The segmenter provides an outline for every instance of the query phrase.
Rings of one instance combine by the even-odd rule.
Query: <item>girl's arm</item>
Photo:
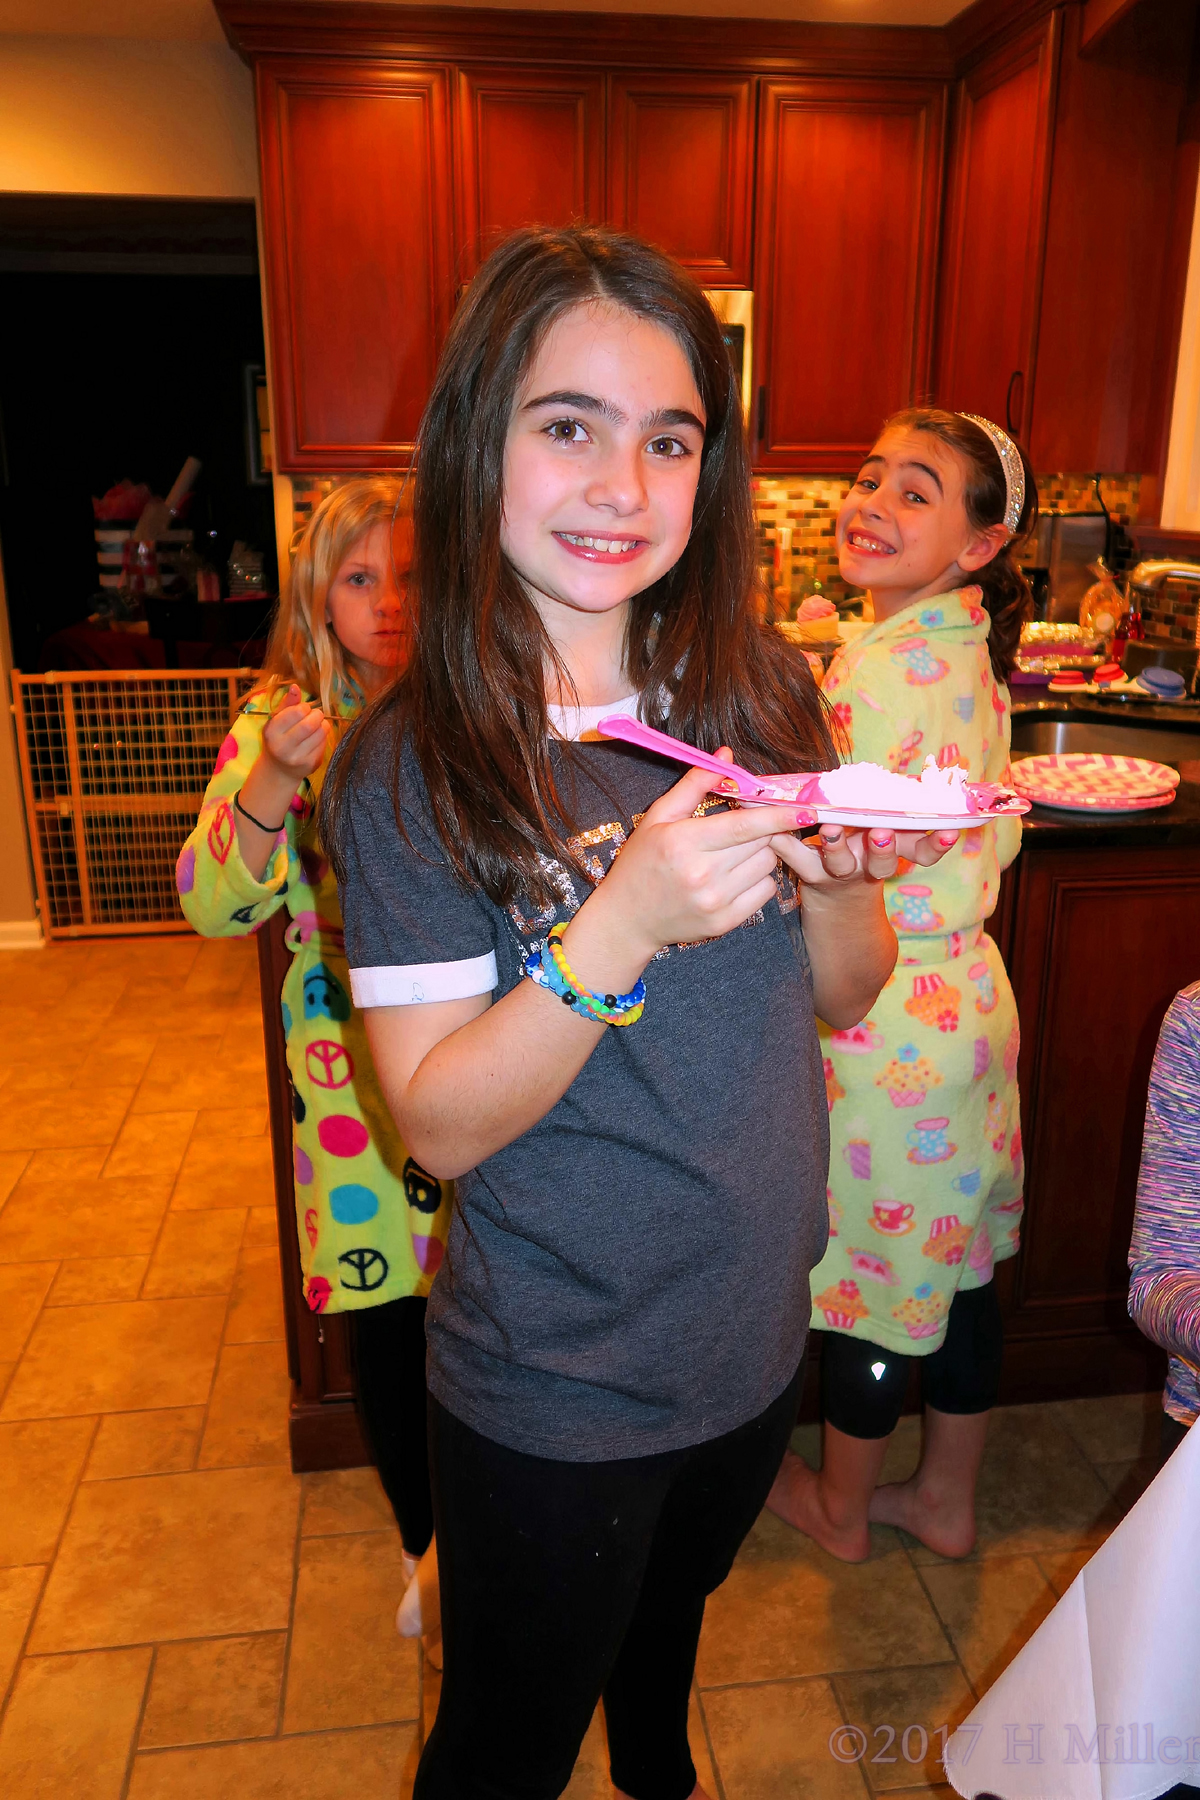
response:
[[[693,770],[648,810],[601,883],[572,919],[562,944],[573,970],[595,992],[629,991],[656,951],[668,943],[724,935],[774,898],[777,855],[800,869],[806,883],[804,924],[821,1016],[834,1023],[858,1023],[895,966],[896,940],[883,914],[881,880],[896,871],[897,841],[881,849],[833,827],[822,837],[823,849],[800,845],[790,834],[797,812],[785,807],[746,809],[696,818],[692,814],[709,789],[710,776]],[[376,1067],[397,1127],[419,1163],[441,1179],[457,1177],[529,1130],[562,1098],[608,1028],[581,1018],[547,990],[525,980],[493,1006],[490,997],[367,1009],[364,1016]],[[908,855],[935,862],[943,849],[917,838],[905,846]]]
[[[608,1028],[580,1017],[547,990],[525,979],[494,1005],[486,994],[462,1000],[365,1009],[366,1030],[385,1096],[401,1134],[419,1163],[440,1179],[456,1177],[513,1141],[544,1117],[566,1092]],[[656,952],[667,943],[723,935],[775,897],[775,857],[768,834],[796,825],[795,808],[773,807],[692,817],[711,784],[706,771],[692,771],[650,808],[599,886],[575,915],[564,936],[563,948],[574,971],[594,992],[628,992]]]
[[[838,826],[824,826],[817,840],[802,841],[789,833],[771,841],[776,854],[800,878],[803,930],[813,975],[815,1010],[819,1018],[835,1029],[848,1029],[864,1019],[894,969],[898,947],[896,935],[886,917],[883,882],[896,874],[900,859],[930,867],[958,842],[959,832],[951,828],[925,834],[846,830]]]
[[[1151,1073],[1144,1140],[1130,1253],[1129,1313],[1142,1332],[1169,1352],[1200,1366],[1200,988],[1177,995],[1164,1020]]]
[[[177,861],[176,880],[182,908],[192,927],[205,936],[237,936],[250,934],[283,903],[288,871],[290,842],[299,822],[288,810],[304,774],[290,771],[282,780],[265,750],[266,735],[286,736],[285,711],[268,716],[266,697],[257,695],[252,703],[264,709],[240,712],[223,744],[195,826]],[[239,795],[245,808],[266,824],[281,824],[280,831],[265,831],[250,823],[233,803]]]

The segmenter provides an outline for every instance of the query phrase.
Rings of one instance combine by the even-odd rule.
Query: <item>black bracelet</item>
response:
[[[240,796],[241,789],[234,794],[233,802],[235,809],[244,817],[262,831],[271,835],[276,836],[285,829],[286,821],[277,827],[273,827],[265,824],[248,812],[242,804]]]

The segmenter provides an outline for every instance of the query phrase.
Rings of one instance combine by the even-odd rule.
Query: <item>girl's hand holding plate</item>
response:
[[[901,832],[874,827],[868,830],[832,825],[823,825],[817,835],[802,840],[795,834],[778,835],[770,840],[772,850],[806,887],[831,889],[881,881],[897,875],[901,859],[918,866],[932,867],[958,842],[960,831],[951,824],[929,832]]]

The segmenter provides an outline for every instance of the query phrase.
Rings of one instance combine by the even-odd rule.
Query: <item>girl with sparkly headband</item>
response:
[[[774,1510],[845,1561],[866,1558],[870,1521],[899,1525],[944,1555],[966,1555],[975,1540],[974,1489],[1000,1366],[1001,1326],[992,1278],[994,1263],[1017,1252],[1022,1204],[1022,1162],[1016,1070],[1019,1024],[1007,973],[984,923],[996,905],[1000,875],[1019,849],[1020,825],[1015,817],[969,831],[935,870],[905,868],[885,884],[887,914],[899,936],[900,962],[874,1007],[851,1031],[823,1031],[831,1135],[830,1242],[813,1279],[813,1324],[820,1333],[825,1444],[819,1475],[789,1451],[769,1500]],[[1037,517],[1035,480],[1023,453],[1006,433],[985,419],[921,407],[889,419],[840,509],[837,530],[841,574],[848,583],[870,590],[873,627],[833,661],[823,688],[859,760],[914,774],[929,755],[976,781],[1005,782],[1010,757],[1009,677],[1031,596],[1013,553]],[[900,1412],[914,1357],[920,1365],[925,1411],[921,1464],[908,1482],[875,1487]]]
[[[195,828],[178,860],[177,881],[184,913],[199,932],[215,937],[248,936],[285,905],[291,917],[285,941],[294,956],[281,995],[292,1096],[297,1225],[305,1301],[314,1313],[345,1312],[353,1316],[360,1416],[402,1534],[402,1572],[408,1581],[396,1624],[408,1635],[437,1634],[436,1571],[426,1449],[424,1358],[425,1297],[440,1262],[450,1208],[450,1190],[416,1165],[397,1135],[375,1077],[361,1015],[351,1003],[336,885],[316,832],[316,805],[335,744],[366,700],[393,681],[407,647],[412,525],[401,483],[380,477],[347,481],[321,501],[295,550],[260,683],[248,696],[220,750]]]
[[[826,1111],[814,1012],[850,1027],[868,1010],[895,963],[881,886],[901,855],[930,864],[943,852],[937,837],[833,833],[802,845],[796,806],[735,810],[709,796],[710,775],[595,735],[598,720],[622,711],[761,770],[820,770],[836,755],[809,665],[761,616],[746,442],[736,382],[714,313],[690,276],[657,250],[608,230],[521,232],[496,251],[473,280],[452,325],[422,428],[416,478],[415,644],[407,672],[339,754],[325,790],[323,836],[338,860],[352,978],[393,1115],[422,1164],[459,1185],[446,1255],[428,1310],[431,1449],[446,1661],[438,1715],[416,1778],[415,1799],[551,1800],[562,1793],[602,1692],[614,1786],[634,1800],[702,1800],[687,1738],[688,1699],[706,1596],[725,1576],[770,1487],[793,1423],[808,1314],[808,1272],[825,1244]]]

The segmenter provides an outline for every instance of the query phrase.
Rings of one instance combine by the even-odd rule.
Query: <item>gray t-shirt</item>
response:
[[[574,1462],[660,1453],[717,1437],[758,1415],[785,1389],[802,1355],[810,1303],[809,1275],[827,1243],[828,1110],[795,884],[779,870],[776,899],[751,920],[719,939],[670,947],[648,965],[646,1011],[634,1027],[608,1029],[565,1095],[537,1125],[460,1178],[445,1260],[430,1295],[427,1319],[430,1391],[456,1417],[493,1440],[530,1454]],[[596,740],[559,751],[580,832],[572,845],[581,866],[552,865],[557,909],[502,908],[454,880],[432,826],[414,760],[404,758],[401,801],[412,845],[395,826],[387,745],[366,746],[349,792],[342,908],[355,996],[360,1005],[408,1004],[494,990],[498,999],[519,982],[525,957],[555,921],[578,910],[648,806],[679,778],[678,766],[620,744]]]

